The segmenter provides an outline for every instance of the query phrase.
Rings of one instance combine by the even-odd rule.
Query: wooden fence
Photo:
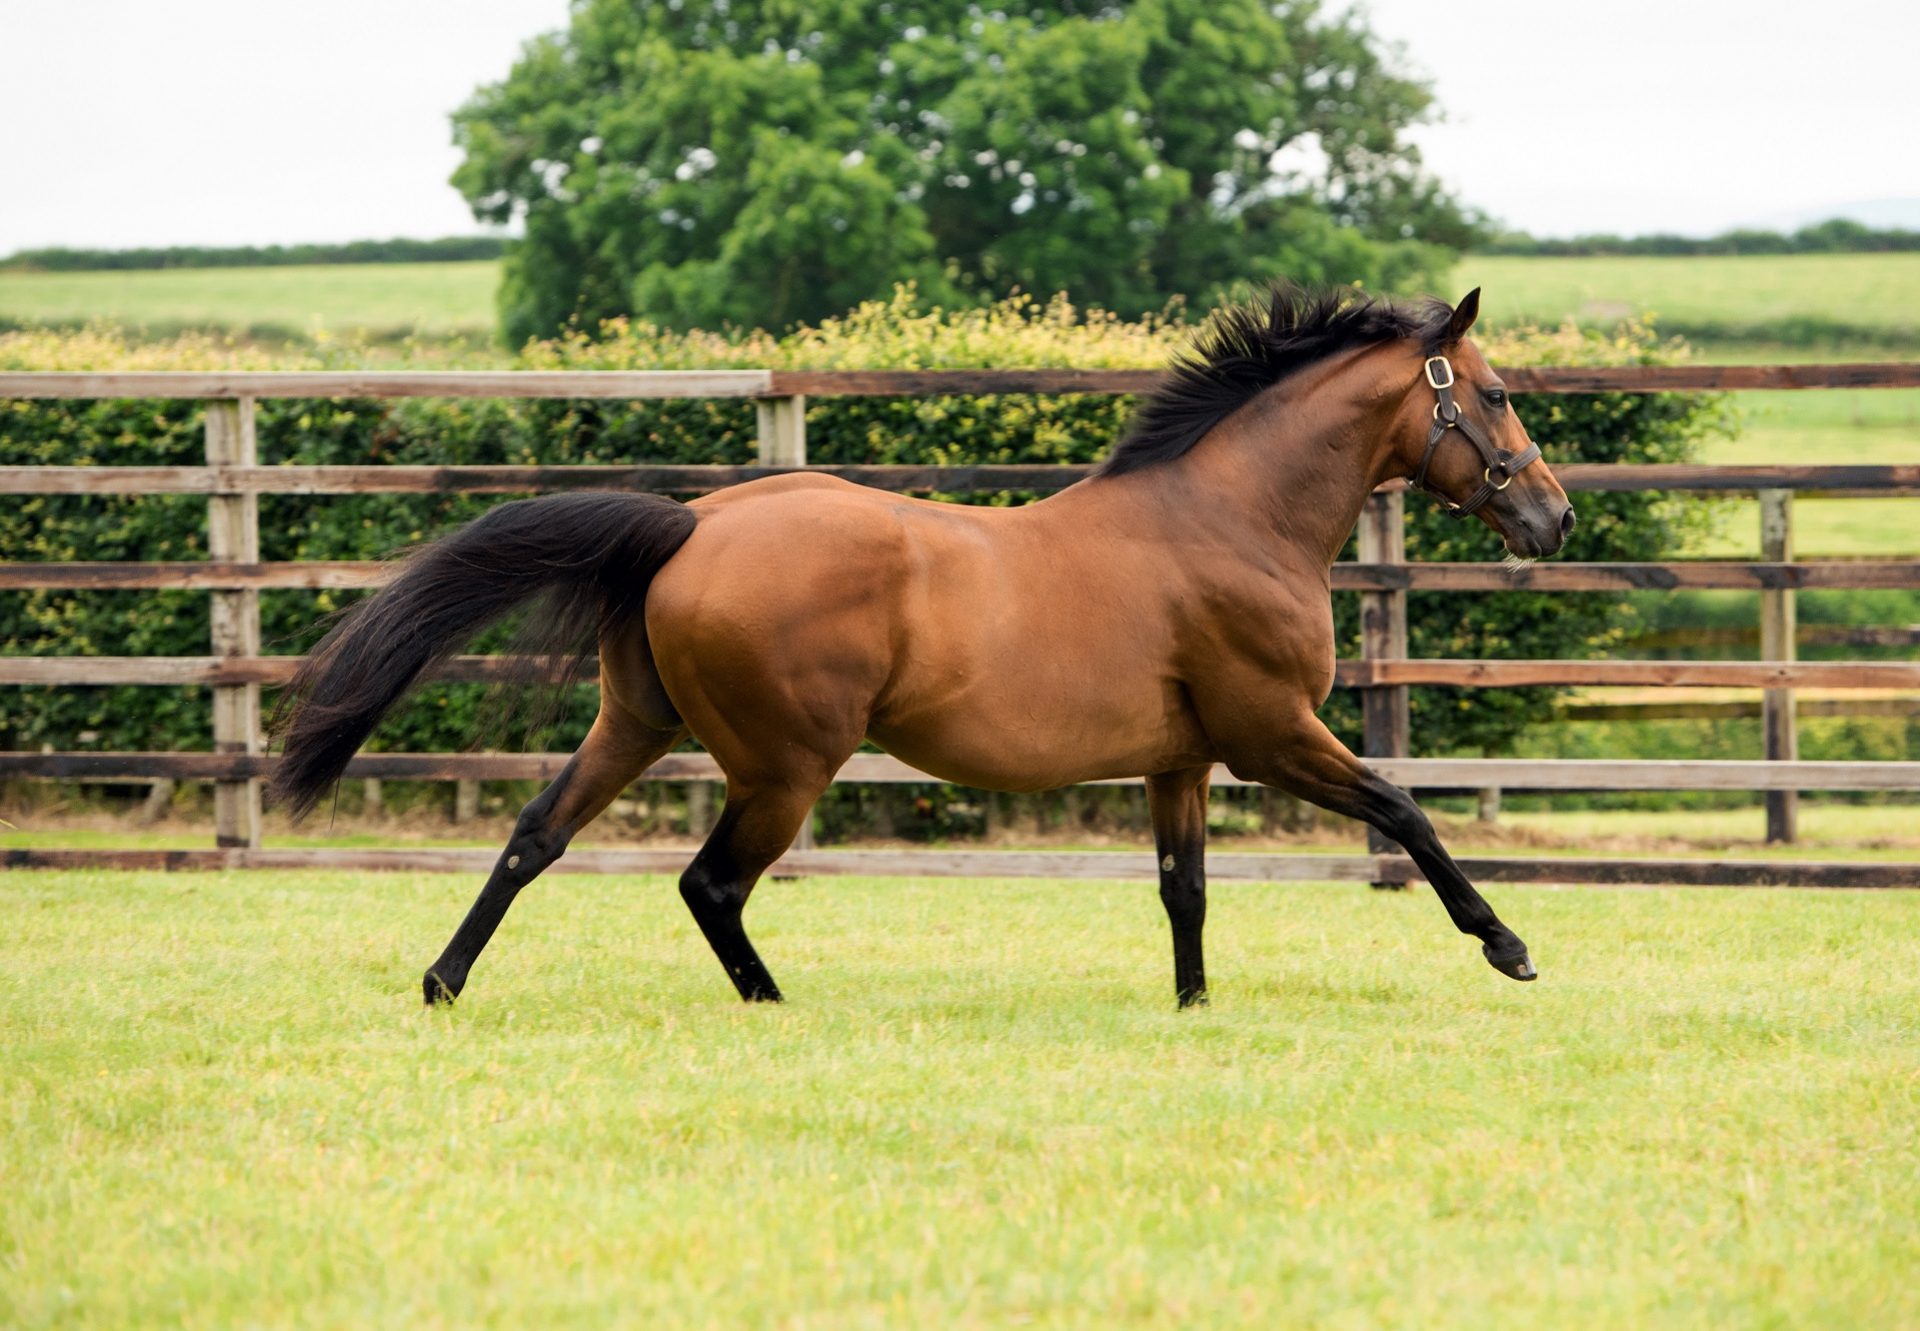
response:
[[[212,753],[0,752],[0,777],[214,781],[217,848],[180,851],[19,849],[0,856],[10,866],[445,868],[484,871],[493,853],[446,850],[264,850],[258,793],[271,765],[261,729],[260,688],[288,678],[294,660],[261,655],[258,594],[262,588],[360,588],[378,585],[391,570],[379,562],[260,562],[259,494],[518,493],[584,488],[702,492],[806,465],[806,397],[1007,393],[1139,393],[1155,384],[1154,371],[1077,371],[193,373],[0,373],[0,399],[164,398],[205,400],[206,465],[194,467],[0,467],[0,494],[206,494],[210,557],[202,562],[0,563],[0,588],[188,588],[213,596],[211,653],[203,657],[0,657],[0,685],[210,685],[216,745]],[[1794,688],[1920,690],[1920,662],[1796,662],[1793,592],[1808,588],[1920,587],[1920,559],[1795,562],[1791,548],[1791,496],[1920,495],[1920,466],[1715,466],[1570,464],[1554,469],[1568,491],[1656,490],[1758,493],[1763,517],[1761,560],[1531,565],[1407,563],[1404,544],[1404,484],[1387,487],[1370,499],[1360,525],[1360,560],[1335,566],[1333,588],[1363,593],[1362,658],[1338,663],[1337,683],[1364,690],[1365,756],[1391,781],[1423,789],[1766,791],[1770,840],[1790,840],[1798,790],[1920,790],[1920,762],[1797,762]],[[257,399],[407,396],[607,399],[745,396],[759,407],[758,466],[259,466],[253,410]],[[1408,755],[1407,688],[1412,686],[1632,685],[1760,687],[1767,753],[1758,761],[1423,759]],[[1520,589],[1551,591],[1705,588],[1756,589],[1762,598],[1761,661],[1493,661],[1408,659],[1406,592]],[[1468,858],[1465,871],[1486,881],[1920,887],[1920,863]],[[1513,391],[1533,393],[1920,386],[1920,364],[1797,366],[1557,367],[1503,370]],[[1150,878],[1149,854],[805,849],[789,852],[781,871]],[[1086,474],[1077,466],[826,466],[810,469],[895,491],[1060,490]],[[1416,871],[1395,846],[1373,838],[1365,855],[1214,855],[1209,870],[1222,879],[1409,881]],[[449,780],[552,778],[567,754],[380,754],[356,756],[348,776]],[[685,851],[575,851],[560,867],[588,871],[678,871]],[[840,773],[841,781],[896,782],[932,779],[885,755],[858,755]],[[704,754],[668,756],[644,779],[710,781],[720,774]],[[443,679],[496,679],[515,663],[488,657],[458,657],[441,670]]]

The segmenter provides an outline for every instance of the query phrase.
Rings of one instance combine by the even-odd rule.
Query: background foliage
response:
[[[267,400],[258,407],[263,463],[605,463],[748,462],[755,456],[753,405],[740,401]],[[1183,333],[1180,326],[1016,298],[985,308],[929,312],[907,290],[790,336],[678,334],[643,322],[615,321],[596,339],[574,336],[534,345],[520,359],[525,368],[1148,366],[1159,364]],[[1103,397],[818,398],[808,407],[809,457],[823,463],[1087,462],[1098,458],[1123,425],[1130,404]],[[1615,595],[1511,593],[1412,596],[1411,650],[1422,657],[1576,657],[1606,651],[1628,613]],[[13,592],[0,594],[0,632],[18,653],[194,655],[208,650],[207,597],[193,592]],[[0,499],[0,547],[32,560],[204,558],[205,501],[195,497],[18,496]],[[0,745],[10,748],[203,749],[209,746],[209,708],[201,689],[49,688],[0,691]],[[0,464],[195,464],[203,456],[198,408],[190,402],[12,402],[0,408]],[[268,560],[376,558],[478,515],[498,496],[263,496],[262,555]],[[1603,394],[1522,399],[1518,408],[1554,461],[1680,462],[1718,418],[1711,400],[1679,395]],[[0,368],[241,368],[260,365],[264,354],[200,338],[138,347],[98,332],[0,335]],[[1432,754],[1499,747],[1551,708],[1552,690],[1415,690],[1417,750]],[[1567,559],[1654,559],[1679,547],[1692,508],[1647,494],[1586,495]],[[488,735],[486,693],[480,686],[430,686],[383,727],[375,745],[404,750],[462,750]],[[1569,330],[1501,335],[1484,345],[1499,363],[1644,363],[1672,355],[1642,329],[1607,337]],[[1478,523],[1455,523],[1417,501],[1409,507],[1411,559],[1498,559],[1497,540]],[[268,651],[299,652],[314,638],[318,618],[351,597],[337,593],[273,592],[262,595]],[[570,748],[592,716],[592,690],[583,688],[558,733],[532,740]],[[1343,656],[1357,651],[1357,597],[1336,598]],[[1325,710],[1334,727],[1357,740],[1356,699],[1338,692]],[[1021,495],[970,496],[969,502],[1010,503]]]
[[[1475,221],[1423,172],[1403,132],[1430,111],[1427,87],[1397,74],[1359,18],[1304,0],[1147,0],[1122,6],[1066,0],[993,10],[956,0],[795,5],[777,0],[582,0],[567,30],[532,41],[505,80],[480,89],[454,119],[465,160],[452,178],[482,221],[523,225],[507,256],[499,303],[508,344],[635,312],[672,327],[787,326],[832,316],[907,279],[945,302],[1054,290],[1131,316],[1158,309],[1177,294],[1210,301],[1223,273],[1400,288],[1435,271],[1477,233]]]

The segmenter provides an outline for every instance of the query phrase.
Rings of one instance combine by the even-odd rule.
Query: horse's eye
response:
[[[1508,401],[1508,394],[1504,389],[1494,388],[1484,390],[1484,397],[1488,405],[1496,409],[1504,408]]]

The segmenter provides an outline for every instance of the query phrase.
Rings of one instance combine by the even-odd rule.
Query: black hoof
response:
[[[1204,989],[1194,991],[1184,992],[1177,995],[1179,1010],[1208,1007],[1210,1002],[1208,992]]]
[[[1493,968],[1512,979],[1525,982],[1537,979],[1538,973],[1532,962],[1524,945],[1519,946],[1516,950],[1497,955],[1489,944],[1483,944],[1483,954]]]
[[[452,1005],[457,994],[446,985],[436,973],[428,971],[423,978],[423,994],[425,1006],[432,1007],[438,1005]]]

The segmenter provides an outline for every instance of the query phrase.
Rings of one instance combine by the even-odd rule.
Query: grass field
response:
[[[1709,441],[1701,461],[1725,464],[1815,464],[1912,465],[1920,462],[1920,392],[1909,390],[1826,390],[1788,393],[1742,393],[1733,395],[1741,424],[1736,438]],[[1794,506],[1795,546],[1797,556],[1888,556],[1920,554],[1920,499],[1908,497],[1829,499],[1797,497]],[[1758,557],[1758,502],[1744,500],[1727,503],[1718,535],[1693,553],[1700,556]]]
[[[465,906],[471,883],[436,876],[16,874],[8,884],[13,916],[0,940],[0,1033],[7,1101],[0,1142],[0,1322],[8,1326],[1275,1326],[1901,1326],[1920,1322],[1919,975],[1909,963],[1920,910],[1915,894],[1497,891],[1497,905],[1534,948],[1544,979],[1523,987],[1494,975],[1428,896],[1341,888],[1219,887],[1213,897],[1211,1010],[1174,1013],[1159,903],[1142,886],[818,880],[764,887],[750,918],[789,1005],[740,1006],[665,879],[572,879],[541,883],[523,899],[456,1010],[422,1013],[415,978]]]
[[[292,266],[116,272],[42,273],[0,272],[0,320],[24,323],[80,324],[102,320],[161,332],[186,328],[210,328],[309,336],[318,331],[344,336],[360,332],[380,336],[409,331],[432,335],[465,334],[484,340],[491,336],[498,265],[489,261],[443,263]]]
[[[1447,281],[1445,294],[1457,295],[1473,285],[1485,288],[1485,316],[1493,323],[1582,321],[1597,324],[1651,312],[1675,327],[1756,330],[1807,320],[1920,342],[1920,254],[1847,254],[1818,256],[1670,258],[1536,258],[1469,255]],[[480,261],[438,264],[353,265],[72,273],[0,273],[0,319],[65,323],[107,320],[150,326],[273,327],[300,333],[321,327],[342,335],[357,329],[486,330],[493,325],[498,264]],[[1790,349],[1797,360],[1821,349],[1815,344]]]
[[[1485,288],[1484,316],[1498,324],[1529,322],[1556,324],[1570,317],[1587,324],[1653,313],[1663,325],[1699,330],[1718,328],[1754,333],[1796,323],[1812,327],[1855,328],[1874,337],[1895,336],[1920,343],[1920,253],[1769,256],[1540,258],[1470,255],[1454,270],[1452,296],[1476,285]]]

